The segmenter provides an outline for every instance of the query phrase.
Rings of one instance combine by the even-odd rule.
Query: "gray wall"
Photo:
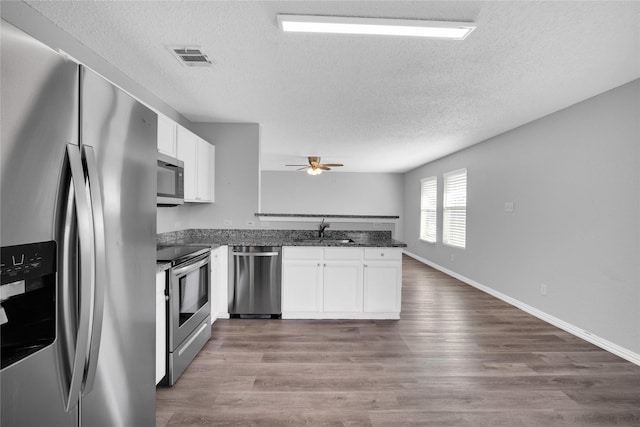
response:
[[[404,182],[402,174],[386,173],[362,173],[326,172],[318,176],[311,176],[303,172],[292,172],[262,171],[261,213],[327,214],[400,216],[399,222],[391,223],[376,223],[376,229],[393,231],[397,235],[402,235],[403,203],[403,190]],[[348,223],[338,224],[337,220],[333,220],[332,228],[351,229],[373,229],[373,223]],[[296,228],[296,223],[273,223],[272,226],[280,228]]]
[[[2,18],[11,23],[55,50],[61,50],[92,69],[154,110],[163,114],[186,127],[190,127],[190,122],[153,94],[124,74],[119,70],[96,54],[79,41],[69,35],[29,6],[21,1],[2,1],[0,8]]]
[[[247,222],[258,223],[255,214],[258,210],[259,197],[259,125],[254,123],[249,124],[235,123],[197,123],[192,126],[194,132],[215,146],[215,204],[189,204],[190,228],[251,228]],[[225,220],[232,221],[230,226],[223,225]]]
[[[194,228],[256,228],[259,222],[255,215],[258,211],[259,201],[259,125],[254,123],[195,123],[190,127],[194,132],[215,146],[215,203],[186,203],[182,206],[166,208],[158,208],[158,233]],[[230,221],[232,225],[225,225],[225,221]],[[248,225],[249,221],[255,225]]]
[[[535,121],[440,160],[427,164],[405,174],[405,241],[410,252],[436,264],[633,352],[640,352],[640,79]],[[467,248],[460,250],[441,244],[442,173],[467,167],[468,175]],[[440,208],[438,244],[430,244],[419,240],[419,186],[420,178],[438,176]],[[504,212],[504,202],[514,202],[514,213]],[[540,283],[547,284],[548,294],[544,297],[540,292]]]

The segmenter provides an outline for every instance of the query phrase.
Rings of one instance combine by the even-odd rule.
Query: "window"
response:
[[[437,177],[429,177],[421,180],[421,203],[420,226],[420,239],[429,242],[436,242],[437,238]]]
[[[465,248],[466,240],[466,212],[467,196],[466,191],[467,177],[467,173],[466,169],[459,170],[444,174],[444,191],[443,214],[443,243],[456,247]]]

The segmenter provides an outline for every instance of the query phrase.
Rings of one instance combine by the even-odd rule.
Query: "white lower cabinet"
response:
[[[285,313],[297,313],[294,317],[305,317],[312,313],[322,312],[323,286],[323,269],[322,265],[323,249],[316,247],[284,247],[282,262],[282,306],[283,318]]]
[[[293,260],[283,261],[282,280],[282,312],[288,312],[311,313],[322,311],[322,268],[320,263],[315,261]]]
[[[370,262],[365,264],[364,271],[364,311],[369,312],[400,312],[400,296],[399,275],[401,279],[401,270],[398,266],[391,263]]]
[[[363,286],[362,279],[362,259],[363,253],[361,248],[326,247],[324,251],[323,269],[324,267],[323,294],[324,312],[329,313],[357,313],[362,312],[363,307],[362,300],[362,290]]]
[[[229,318],[227,297],[228,293],[228,246],[224,245],[212,250],[211,255],[211,318],[213,323],[218,318]]]
[[[400,311],[401,279],[401,249],[393,248],[300,247],[284,247],[283,251],[282,304],[283,318],[359,318],[398,319]]]
[[[364,311],[371,312],[400,312],[401,292],[402,268],[401,261],[402,253],[400,249],[394,248],[365,248],[364,253]]]
[[[167,270],[156,273],[156,363],[155,376],[156,384],[158,384],[166,374],[167,356],[166,329],[166,319],[167,317],[165,292],[167,276]]]

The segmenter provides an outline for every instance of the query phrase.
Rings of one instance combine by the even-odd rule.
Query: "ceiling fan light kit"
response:
[[[301,167],[297,170],[306,170],[309,175],[317,175],[321,174],[323,170],[331,170],[331,167],[342,167],[343,164],[334,163],[320,164],[320,157],[316,156],[308,156],[308,165],[284,165],[290,167]]]
[[[296,15],[278,14],[277,19],[280,29],[284,32],[295,32],[366,35],[401,36],[433,38],[455,40],[464,40],[476,27],[473,23],[452,21],[433,21],[423,20],[353,17],[306,15]]]

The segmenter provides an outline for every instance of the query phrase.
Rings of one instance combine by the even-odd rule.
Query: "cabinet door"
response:
[[[157,145],[158,151],[170,156],[175,157],[177,156],[176,138],[176,132],[177,124],[164,116],[158,116],[158,128]]]
[[[365,261],[364,270],[364,312],[386,312],[391,313],[400,311],[401,271],[401,264],[398,262],[385,262]]]
[[[212,284],[211,297],[211,302],[212,320],[218,318],[228,318],[228,303],[227,299],[228,291],[228,246],[221,246],[212,250],[211,257],[211,280]]]
[[[320,261],[314,260],[283,260],[282,279],[282,312],[322,312],[322,294],[321,285],[322,269]]]
[[[213,198],[214,156],[214,147],[206,141],[200,138],[197,138],[197,189],[196,200],[203,202],[213,202]]]
[[[362,302],[362,261],[325,261],[323,272],[323,296],[324,312],[362,312],[363,307]]]
[[[165,297],[166,275],[166,271],[156,273],[156,363],[155,376],[156,384],[158,384],[165,375],[166,371],[166,359],[167,355],[166,340],[166,336],[167,332],[166,327],[166,301]]]
[[[197,136],[184,128],[178,125],[177,134],[177,159],[184,161],[184,200],[188,202],[193,202],[197,201]]]

